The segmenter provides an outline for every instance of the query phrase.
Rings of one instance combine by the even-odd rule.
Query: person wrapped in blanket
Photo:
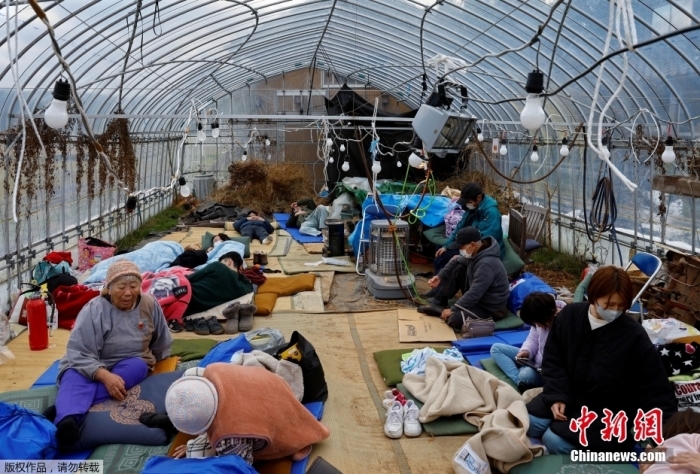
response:
[[[256,460],[273,460],[291,456],[293,460],[300,460],[309,455],[312,445],[326,439],[330,434],[328,428],[319,422],[300,402],[301,395],[289,385],[290,380],[266,367],[242,365],[234,363],[215,363],[203,368],[188,369],[182,378],[172,384],[167,393],[165,402],[167,415],[152,416],[148,426],[166,426],[171,424],[173,429],[198,437],[179,447],[173,453],[174,457],[201,457],[231,455],[238,455],[251,465]],[[298,381],[301,377],[300,373],[292,378]],[[260,357],[273,357],[261,352]],[[276,363],[295,364],[283,360]]]
[[[192,318],[191,316],[231,301],[253,292],[253,284],[243,275],[243,257],[236,252],[228,252],[220,257],[218,262],[213,262],[187,276],[192,288],[192,297],[183,318],[185,331],[193,331],[198,335],[220,335],[226,332],[230,334],[238,333],[240,323],[248,330],[252,329],[254,312],[258,309],[253,305],[240,305],[239,310],[235,315],[235,323],[227,324],[227,330],[220,324],[215,317],[207,318]],[[231,317],[226,319],[233,320],[234,315],[231,313]],[[231,331],[235,325],[235,332]]]
[[[250,238],[250,240],[257,239],[263,244],[268,245],[272,243],[272,237],[270,236],[274,231],[274,229],[270,223],[264,218],[258,215],[257,211],[252,210],[237,220],[234,224],[234,229],[242,235]]]
[[[104,287],[100,297],[96,297],[87,303],[80,312],[69,338],[66,353],[59,363],[58,392],[55,405],[47,409],[45,416],[54,422],[57,428],[56,436],[59,448],[66,451],[79,440],[81,423],[91,406],[112,398],[119,401],[124,400],[128,390],[143,381],[152,370],[155,363],[169,357],[172,339],[161,308],[152,296],[141,292],[142,277],[138,267],[132,262],[125,260],[117,260],[108,268]]]
[[[520,318],[531,327],[527,338],[520,348],[505,344],[494,344],[490,351],[491,356],[497,364],[518,387],[523,392],[531,388],[541,387],[544,383],[540,373],[545,345],[551,326],[558,311],[557,301],[551,293],[533,292],[526,297],[520,310]],[[525,359],[527,363],[520,362],[519,359]]]

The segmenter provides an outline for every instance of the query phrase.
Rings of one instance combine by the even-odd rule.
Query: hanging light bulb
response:
[[[668,136],[665,142],[665,147],[664,151],[661,156],[662,161],[665,163],[671,163],[676,161],[676,155],[673,148],[673,138],[670,136]]]
[[[501,156],[505,156],[508,152],[505,142],[504,144],[503,142],[500,148],[499,152]]]
[[[70,98],[71,90],[69,83],[60,79],[56,82],[53,94],[53,99],[50,105],[45,112],[44,119],[48,126],[55,129],[61,129],[67,125],[69,119],[67,109],[67,102]]]
[[[397,160],[396,162],[396,166],[397,168],[401,168],[402,166],[402,165],[401,161]]]
[[[470,137],[467,137],[465,141],[465,145],[469,143],[470,141]]]
[[[562,146],[560,149],[560,154],[563,158],[564,157],[568,156],[570,149],[569,151],[568,145],[568,141],[567,137],[564,137],[562,141]]]
[[[422,165],[424,161],[422,158],[415,153],[411,153],[411,154],[408,161],[410,166],[416,168],[420,168]]]
[[[372,165],[371,169],[374,174],[379,174],[381,171],[382,170],[381,165],[379,161],[374,161],[373,165]]]
[[[334,159],[331,155],[331,157],[329,157],[329,163],[334,163]]]
[[[206,139],[206,134],[203,128],[203,126],[201,122],[199,122],[198,125],[197,139],[201,142],[204,142]]]
[[[218,138],[220,133],[220,130],[218,120],[216,121],[214,121],[211,126],[212,130],[211,133],[212,138]]]
[[[350,168],[349,163],[346,159],[343,164],[341,168],[344,172],[348,172]]]
[[[189,197],[191,194],[191,190],[189,186],[188,186],[185,185],[180,187],[180,195],[183,197]]]
[[[477,137],[478,141],[483,141],[483,136],[481,128],[478,127],[477,130]]]
[[[326,145],[327,147],[331,147],[333,144],[333,142],[331,138],[327,138],[326,141]]]
[[[270,146],[271,143],[269,139],[266,139],[265,141],[265,145],[268,146]]]
[[[340,152],[345,152],[346,148],[344,144],[341,144],[339,148]]]
[[[532,94],[527,96],[525,106],[522,111],[520,117],[521,123],[525,129],[527,129],[533,135],[544,123],[546,119],[546,116],[542,106],[543,100],[541,97]]]
[[[536,162],[539,160],[538,149],[537,145],[533,145],[533,150],[530,158],[532,162]]]

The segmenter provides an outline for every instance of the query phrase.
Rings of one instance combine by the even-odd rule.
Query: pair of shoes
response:
[[[194,330],[194,322],[192,318],[186,318],[183,318],[184,328],[185,331],[189,332],[193,332]]]
[[[195,334],[200,335],[219,335],[224,334],[224,329],[222,325],[217,321],[216,317],[212,317],[207,319],[199,318],[194,321],[194,330]]]
[[[431,305],[422,305],[424,306],[420,306],[417,308],[417,312],[425,314],[429,316],[440,317],[442,313],[443,309],[443,308],[438,307]]]
[[[253,260],[253,264],[256,265],[264,266],[268,264],[268,260],[267,255],[265,252],[259,251],[254,251]]]
[[[398,401],[394,401],[387,411],[384,431],[386,436],[393,439],[398,439],[404,434],[409,437],[419,437],[422,431],[422,426],[419,421],[419,410],[416,404],[411,400],[407,400],[404,406]]]
[[[226,334],[236,334],[239,332],[246,332],[252,330],[254,325],[254,315],[257,310],[256,306],[252,304],[241,304],[237,302],[230,305],[223,310],[223,315],[227,320],[225,330]]]
[[[183,326],[176,320],[174,319],[170,319],[167,324],[170,331],[174,333],[178,333],[183,331]]]
[[[262,244],[267,245],[273,244],[272,243],[273,241],[272,236],[268,235],[268,237],[267,237],[263,240]]]

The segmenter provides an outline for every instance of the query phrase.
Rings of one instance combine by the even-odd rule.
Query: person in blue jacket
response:
[[[263,244],[272,244],[272,239],[270,234],[274,232],[274,229],[268,221],[262,217],[260,217],[256,211],[251,210],[247,214],[236,221],[233,228],[243,236],[248,236],[251,240],[258,239]]]
[[[478,230],[483,238],[494,237],[500,248],[500,258],[502,259],[505,254],[501,216],[496,200],[489,196],[484,194],[482,189],[477,183],[468,183],[461,189],[461,197],[456,203],[465,209],[465,213],[452,234],[443,247],[436,252],[436,258],[434,262],[435,274],[438,274],[451,259],[458,254],[458,250],[447,250],[455,240],[455,236],[460,229],[467,227],[473,227]]]

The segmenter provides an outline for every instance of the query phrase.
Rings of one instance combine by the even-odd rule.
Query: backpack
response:
[[[70,265],[65,261],[55,264],[45,260],[41,260],[34,268],[32,272],[32,277],[40,286],[49,279],[62,273],[69,274],[71,273]]]
[[[463,216],[465,211],[458,206],[456,206],[447,213],[444,219],[445,224],[446,228],[446,237],[449,238],[455,230],[457,226],[461,220]]]

